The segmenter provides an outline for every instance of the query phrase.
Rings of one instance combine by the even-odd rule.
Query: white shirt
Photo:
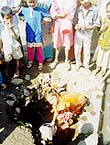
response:
[[[12,47],[15,49],[17,49],[20,45],[18,41],[17,42],[15,38],[13,38],[12,33],[12,31],[11,33],[5,25],[2,25],[2,27],[1,36],[0,36],[3,42],[3,44],[4,56],[6,56],[12,53]],[[18,35],[19,36],[18,28],[16,27],[13,28],[17,36]]]

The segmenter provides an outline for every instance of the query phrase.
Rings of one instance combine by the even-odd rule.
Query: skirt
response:
[[[105,72],[106,72],[107,69],[110,69],[110,49],[105,50],[107,49],[102,49],[99,45],[97,49],[98,49],[97,56],[97,58],[96,63],[98,67],[101,67],[102,71]]]

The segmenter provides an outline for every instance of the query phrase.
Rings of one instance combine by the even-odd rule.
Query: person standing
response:
[[[1,47],[3,48],[1,48],[4,54],[4,59],[5,61],[8,65],[9,66],[10,61],[13,59],[17,60],[16,61],[16,65],[14,77],[19,77],[19,59],[23,57],[22,51],[21,50],[21,46],[19,42],[18,41],[19,37],[19,33],[18,28],[15,24],[14,26],[13,19],[13,13],[12,9],[8,6],[5,6],[1,8],[1,16],[3,20],[2,30],[0,35],[0,39],[1,39],[3,45]]]
[[[44,17],[50,17],[49,13],[44,9],[37,7],[37,0],[27,0],[28,7],[23,7],[19,14],[19,16],[23,16],[25,20],[26,24],[26,35],[27,47],[28,61],[27,68],[31,68],[33,64],[34,56],[34,48],[36,48],[37,57],[38,63],[38,70],[42,70],[43,68],[43,59],[44,61],[42,50],[43,43],[42,32],[42,21]]]
[[[95,74],[99,73],[99,71],[102,76],[104,81],[109,74],[110,76],[110,0],[106,5],[106,16],[103,18],[101,26],[99,33],[100,34],[98,42],[98,47],[97,45],[98,49],[96,63],[96,67]]]
[[[82,68],[82,66],[86,69],[88,70],[90,59],[90,50],[92,37],[93,31],[95,28],[100,27],[100,23],[98,11],[96,7],[91,4],[90,0],[80,0],[81,6],[78,7],[76,13],[76,17],[75,21],[76,19],[75,31],[76,29],[75,34],[74,44],[75,52],[76,68],[76,69],[78,72],[81,66]],[[81,53],[83,47],[83,63],[81,60]]]
[[[55,69],[55,68],[58,63],[58,59],[61,47],[61,46],[65,47],[65,62],[67,65],[67,70],[71,70],[71,66],[69,60],[69,52],[70,48],[73,44],[73,27],[72,27],[74,15],[76,10],[77,5],[77,1],[75,0],[68,0],[68,4],[65,0],[52,0],[52,4],[51,6],[50,13],[53,19],[54,23],[54,33],[53,42],[53,46],[55,49],[55,59],[53,63],[51,64],[51,68],[54,69]]]

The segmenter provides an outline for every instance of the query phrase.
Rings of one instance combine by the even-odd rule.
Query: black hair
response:
[[[13,14],[12,9],[8,6],[3,6],[1,9],[0,13],[1,13],[2,18],[4,18],[4,15],[8,15]]]

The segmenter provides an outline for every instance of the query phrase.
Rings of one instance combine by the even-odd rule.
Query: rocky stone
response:
[[[17,78],[14,79],[13,80],[12,78],[11,83],[16,86],[22,84],[23,83],[23,79]]]

